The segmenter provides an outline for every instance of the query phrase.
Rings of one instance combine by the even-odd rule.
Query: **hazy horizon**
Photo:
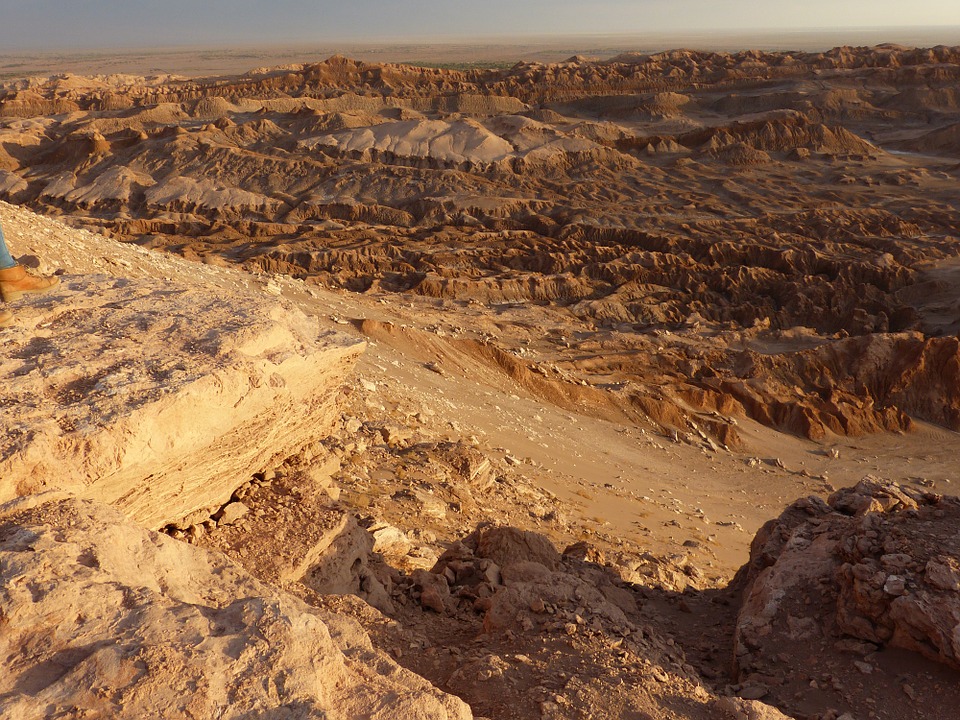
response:
[[[133,0],[125,4],[94,0],[73,4],[44,0],[27,3],[0,0],[0,52],[101,49],[287,44],[291,43],[442,42],[560,36],[627,36],[803,33],[888,30],[893,34],[941,28],[952,38],[960,21],[960,4],[953,0],[925,0],[907,5],[889,0],[854,0],[840,4],[832,0],[812,0],[801,5],[769,4],[759,6],[742,0],[718,5],[714,0],[606,0],[588,5],[570,0],[531,0],[522,4],[507,0],[493,0],[480,4],[417,0],[387,3],[383,0],[357,0],[349,5],[315,0],[211,0],[199,6],[191,0],[169,0],[162,4]]]

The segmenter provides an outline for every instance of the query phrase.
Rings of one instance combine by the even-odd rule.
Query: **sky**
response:
[[[429,40],[585,34],[645,34],[689,32],[725,32],[778,29],[795,30],[889,27],[960,26],[960,0],[665,0],[601,0],[597,2],[563,0],[0,0],[0,52],[18,50],[151,47],[329,41]]]

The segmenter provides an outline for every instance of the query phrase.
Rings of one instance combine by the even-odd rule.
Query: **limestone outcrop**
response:
[[[54,487],[114,505],[139,522],[154,529],[203,508],[221,506],[250,475],[327,433],[338,414],[340,387],[364,345],[338,334],[321,334],[314,320],[221,270],[166,257],[151,257],[144,251],[20,213],[4,224],[15,250],[34,249],[47,266],[67,268],[56,291],[15,306],[16,324],[4,331],[0,375],[11,379],[0,391],[0,501]]]
[[[54,717],[175,718],[426,718],[467,720],[473,716],[464,702],[443,693],[376,650],[356,621],[308,606],[296,598],[261,583],[220,554],[208,552],[135,525],[112,508],[56,491],[22,498],[0,506],[0,615],[4,618],[0,640],[0,716],[25,720]]]

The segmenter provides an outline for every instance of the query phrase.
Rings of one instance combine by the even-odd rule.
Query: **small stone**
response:
[[[495,563],[485,559],[480,561],[480,565],[481,575],[486,582],[493,586],[501,584],[501,574],[499,566]]]
[[[554,702],[547,700],[540,703],[541,714],[545,715],[552,714],[559,711],[559,706]]]
[[[368,530],[374,540],[373,551],[391,557],[402,557],[411,551],[413,544],[405,534],[397,528],[386,523],[379,522],[372,525]]]
[[[412,432],[406,428],[402,428],[397,425],[390,424],[380,429],[380,433],[383,440],[389,447],[396,447],[404,444],[408,442],[412,436]]]
[[[442,614],[445,613],[446,608],[441,594],[435,586],[429,585],[424,587],[420,599],[421,605]]]
[[[473,604],[474,610],[478,612],[486,612],[490,610],[493,604],[491,597],[479,597]]]
[[[904,577],[896,575],[890,575],[886,580],[883,587],[884,590],[887,594],[895,596],[901,596],[905,594],[906,590],[905,586],[906,582]]]
[[[763,685],[758,684],[754,685],[749,685],[744,687],[737,693],[740,698],[747,700],[758,700],[769,694],[769,689]]]
[[[880,563],[884,570],[895,573],[900,572],[906,569],[912,561],[912,556],[903,553],[883,554],[880,559]]]
[[[245,504],[241,502],[231,502],[222,509],[220,517],[217,522],[218,527],[234,524],[238,520],[249,512],[250,508]]]
[[[927,562],[925,569],[925,577],[928,582],[939,589],[954,592],[960,589],[960,566],[955,559],[945,556],[940,556]]]

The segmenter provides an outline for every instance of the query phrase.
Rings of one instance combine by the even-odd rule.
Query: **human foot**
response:
[[[59,284],[59,277],[40,277],[29,274],[20,264],[13,267],[0,270],[0,295],[6,303],[18,299],[27,293],[41,293],[49,291]]]

